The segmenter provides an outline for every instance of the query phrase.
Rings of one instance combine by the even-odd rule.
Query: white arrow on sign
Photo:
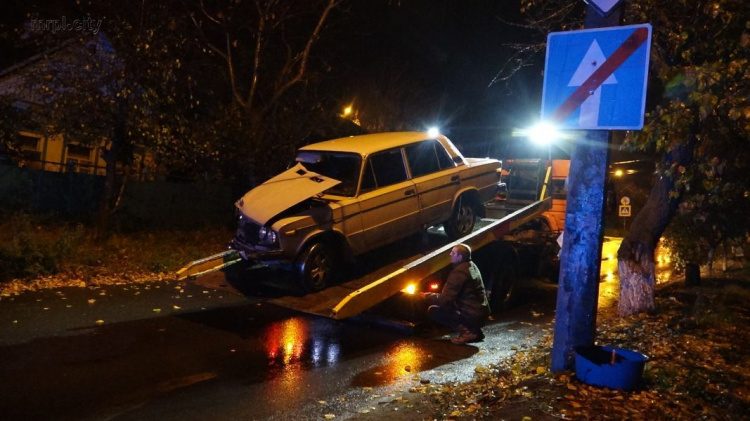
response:
[[[580,86],[603,64],[606,59],[596,40],[594,40],[573,75],[568,85],[570,87],[576,87]],[[617,84],[617,80],[613,73],[594,91],[589,93],[589,97],[581,103],[579,121],[579,126],[584,127],[590,127],[598,125],[599,112],[601,99],[601,85],[608,84]]]

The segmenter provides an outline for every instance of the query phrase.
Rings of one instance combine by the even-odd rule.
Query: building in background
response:
[[[0,97],[12,103],[12,107],[17,116],[1,116],[10,119],[25,113],[34,124],[22,128],[13,146],[16,153],[9,156],[0,157],[0,162],[11,163],[23,167],[55,172],[75,172],[103,176],[106,172],[105,155],[109,148],[111,139],[103,138],[99,144],[82,143],[71,137],[67,138],[51,129],[52,125],[39,119],[41,108],[51,106],[55,93],[47,91],[30,81],[32,73],[46,66],[81,66],[80,57],[84,56],[92,60],[111,60],[115,52],[102,32],[83,45],[65,41],[59,46],[46,50],[0,72]],[[140,179],[149,179],[153,173],[153,161],[145,147],[134,152],[135,158],[130,174]],[[117,162],[118,173],[123,169],[123,163]],[[83,55],[80,49],[86,49]],[[4,152],[0,148],[0,156]]]

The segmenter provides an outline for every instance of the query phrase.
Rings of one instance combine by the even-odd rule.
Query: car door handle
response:
[[[459,181],[459,176],[457,175],[455,175],[451,177],[451,180],[452,182]]]
[[[409,196],[414,195],[415,191],[416,190],[411,189],[410,190],[406,190],[404,193],[405,196]]]

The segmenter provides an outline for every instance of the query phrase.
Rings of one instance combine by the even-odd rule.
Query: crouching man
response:
[[[481,329],[485,324],[490,314],[490,309],[481,274],[478,268],[471,259],[471,248],[464,244],[458,244],[450,251],[450,257],[453,267],[440,293],[421,293],[428,305],[428,313],[431,319],[437,323],[448,327],[459,334],[451,339],[452,344],[460,345],[483,340],[484,335]]]

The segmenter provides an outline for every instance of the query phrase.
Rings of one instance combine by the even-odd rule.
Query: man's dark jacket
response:
[[[462,314],[471,317],[475,317],[479,320],[485,321],[490,313],[490,309],[489,304],[480,272],[477,266],[471,261],[460,263],[454,267],[448,276],[441,293],[431,293],[425,294],[425,298],[428,305],[435,305],[442,306],[455,305]]]

